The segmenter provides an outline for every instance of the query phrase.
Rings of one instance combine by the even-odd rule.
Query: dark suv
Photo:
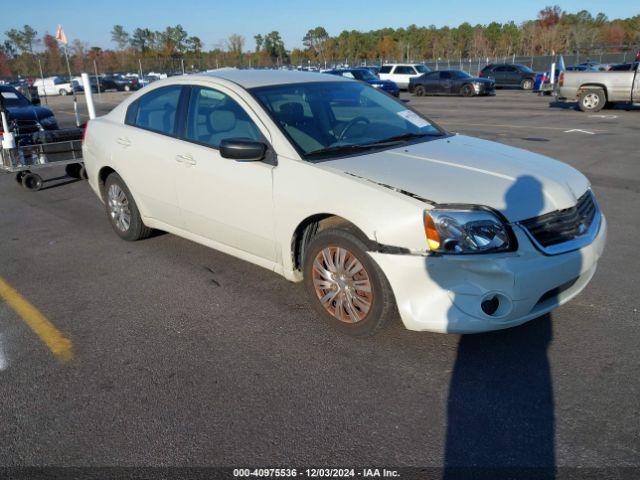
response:
[[[527,66],[519,64],[489,64],[482,69],[479,76],[485,78],[492,78],[495,82],[496,87],[519,87],[524,90],[531,90],[534,85],[536,73]]]

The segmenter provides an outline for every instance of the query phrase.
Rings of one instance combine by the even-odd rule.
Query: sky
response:
[[[229,35],[236,33],[246,37],[245,49],[253,49],[255,44],[253,38],[255,34],[279,30],[288,49],[302,46],[303,35],[311,28],[323,25],[331,36],[344,30],[359,30],[364,31],[386,27],[405,27],[411,24],[422,26],[456,26],[466,21],[473,25],[497,21],[502,23],[513,20],[517,23],[536,17],[538,11],[548,5],[559,4],[564,10],[574,13],[585,8],[594,15],[601,11],[611,18],[622,18],[640,14],[640,2],[636,0],[450,0],[407,2],[388,0],[228,0],[224,1],[170,0],[156,0],[152,2],[141,0],[111,0],[87,7],[95,2],[88,1],[66,0],[52,3],[48,0],[30,0],[28,7],[11,9],[11,15],[0,15],[0,39],[7,30],[28,24],[34,27],[41,35],[47,32],[54,34],[58,23],[62,25],[69,40],[78,39],[91,46],[114,48],[110,33],[113,24],[122,24],[128,32],[138,27],[162,30],[168,25],[181,24],[189,34],[199,36],[208,50],[221,45]]]

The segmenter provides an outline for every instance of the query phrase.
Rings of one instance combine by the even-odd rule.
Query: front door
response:
[[[258,127],[259,122],[254,112],[244,106],[244,102],[231,91],[200,86],[192,86],[188,103],[188,110],[176,160],[180,166],[176,181],[179,200],[188,231],[195,234],[270,261],[275,261],[276,253],[273,216],[272,185],[272,165],[262,162],[242,162],[224,158],[220,155],[219,146],[222,139],[241,138],[264,141],[268,134],[265,130]]]

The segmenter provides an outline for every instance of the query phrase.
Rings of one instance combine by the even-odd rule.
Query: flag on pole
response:
[[[56,40],[65,45],[68,43],[67,38],[60,24],[59,24],[57,28],[56,34],[55,36]]]

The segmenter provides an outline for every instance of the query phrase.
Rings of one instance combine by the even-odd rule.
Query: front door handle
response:
[[[176,161],[179,163],[186,163],[190,165],[196,165],[197,163],[194,158],[190,155],[186,154],[187,155],[183,155],[179,154],[180,155],[176,155]]]
[[[125,147],[129,147],[131,144],[131,140],[126,137],[118,137],[116,141],[116,143]]]

